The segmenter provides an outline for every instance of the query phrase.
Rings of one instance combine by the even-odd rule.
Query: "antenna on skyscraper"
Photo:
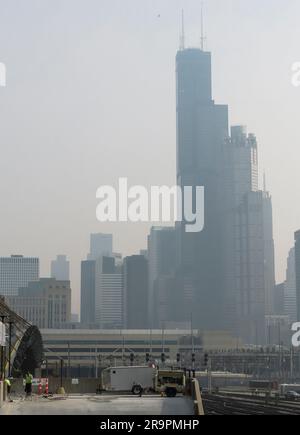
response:
[[[180,49],[183,50],[185,49],[185,24],[184,15],[184,11],[182,8],[181,23],[181,28],[180,45]]]
[[[267,190],[267,186],[266,177],[266,173],[264,170],[263,181],[263,190],[266,194]]]
[[[204,45],[206,38],[204,34],[204,14],[203,12],[204,4],[202,1],[201,6],[201,50],[204,51]]]

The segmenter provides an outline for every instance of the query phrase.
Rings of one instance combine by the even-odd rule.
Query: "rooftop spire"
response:
[[[264,170],[263,183],[263,190],[266,194],[267,190],[267,184],[266,177],[266,173]]]
[[[181,21],[181,28],[180,45],[180,49],[183,50],[185,49],[185,24],[184,15],[184,11],[182,8]]]
[[[201,50],[204,51],[204,45],[206,38],[204,32],[204,16],[203,12],[204,4],[202,1],[201,6]]]

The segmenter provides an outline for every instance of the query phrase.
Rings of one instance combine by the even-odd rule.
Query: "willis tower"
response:
[[[231,286],[230,280],[231,260],[230,254],[232,250],[229,218],[232,205],[230,196],[231,186],[230,178],[227,174],[228,165],[226,161],[226,144],[228,140],[228,107],[224,105],[216,105],[212,98],[211,54],[201,49],[182,49],[177,53],[176,62],[177,88],[177,182],[179,186],[203,186],[205,190],[205,226],[203,231],[199,233],[185,233],[185,222],[177,223],[177,242],[178,246],[177,271],[177,302],[173,312],[178,321],[187,322],[192,318],[194,327],[205,330],[221,330],[227,327],[225,317],[227,288]]]

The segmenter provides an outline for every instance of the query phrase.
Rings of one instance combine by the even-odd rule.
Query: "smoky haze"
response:
[[[180,10],[185,9],[187,46],[200,46],[201,5],[198,0],[181,1],[119,0],[0,0],[0,61],[7,66],[7,87],[0,89],[0,118],[1,136],[0,185],[1,202],[0,255],[20,254],[38,256],[41,260],[41,276],[49,276],[50,262],[58,254],[67,254],[70,259],[74,310],[78,311],[80,262],[87,256],[90,232],[110,232],[114,234],[114,250],[126,255],[135,253],[145,247],[150,224],[100,224],[96,219],[96,190],[101,185],[116,184],[119,177],[128,177],[131,184],[152,185],[174,185],[176,181],[176,129],[175,56],[179,43]],[[208,0],[205,5],[206,48],[213,53],[213,94],[216,102],[229,105],[230,123],[247,125],[249,131],[256,134],[259,145],[260,169],[267,172],[267,188],[273,196],[277,280],[284,279],[287,253],[293,243],[293,232],[300,228],[299,173],[300,145],[299,114],[300,89],[291,85],[291,65],[300,60],[299,31],[300,4],[298,0]]]

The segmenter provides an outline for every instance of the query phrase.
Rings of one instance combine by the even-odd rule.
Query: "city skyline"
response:
[[[104,45],[100,37],[105,28],[101,14],[112,12],[105,1],[99,9],[93,1],[93,6],[99,14],[100,25],[93,19],[89,41],[84,40],[78,50],[89,49],[71,84],[79,87],[80,102],[88,102],[87,113],[72,110],[66,118],[62,111],[71,109],[66,103],[70,90],[65,85],[65,75],[59,68],[69,67],[76,58],[74,29],[70,23],[69,33],[57,54],[54,49],[60,46],[58,38],[51,45],[44,33],[42,39],[45,44],[43,61],[37,62],[40,45],[33,38],[41,29],[38,21],[27,38],[28,46],[36,49],[30,57],[28,50],[18,59],[18,46],[1,42],[2,59],[8,67],[8,87],[1,90],[1,114],[3,111],[3,142],[13,151],[6,151],[4,165],[11,169],[15,150],[20,152],[22,162],[9,175],[5,166],[1,166],[1,194],[5,199],[0,254],[5,257],[15,253],[39,257],[41,261],[41,276],[50,276],[48,266],[58,252],[64,252],[70,259],[72,270],[71,280],[75,298],[74,306],[78,312],[80,263],[88,249],[88,234],[94,232],[115,233],[115,251],[121,251],[125,256],[137,253],[147,245],[147,237],[151,224],[132,226],[99,225],[94,217],[95,205],[94,195],[99,182],[103,184],[112,183],[116,177],[129,171],[137,184],[173,184],[175,177],[175,89],[174,56],[178,46],[179,18],[182,2],[175,2],[166,16],[170,4],[162,6],[159,2],[142,12],[133,0],[123,23],[116,17],[117,34],[140,19],[147,24],[145,36],[140,26],[135,32],[129,31],[124,47],[129,50],[131,63],[140,52],[148,50],[149,58],[141,57],[139,73],[130,75],[122,68],[120,73],[132,91],[135,82],[134,102],[139,106],[139,116],[134,108],[126,120],[127,124],[121,121],[120,112],[116,108],[124,143],[119,135],[111,135],[106,128],[103,135],[94,127],[98,122],[97,108],[107,121],[115,116],[110,105],[107,113],[95,101],[108,101],[109,94],[104,91],[102,82],[123,57],[110,58],[111,49],[117,47],[117,38]],[[240,5],[234,8],[229,0],[224,7],[228,20],[217,17],[218,30],[213,25],[216,1],[206,6],[206,31],[208,38],[206,48],[212,51],[214,66],[214,92],[217,102],[229,104],[231,113],[231,124],[244,124],[258,136],[262,163],[261,168],[266,167],[268,187],[273,197],[276,250],[277,282],[283,281],[287,254],[293,245],[293,235],[300,225],[300,211],[293,200],[297,195],[297,177],[294,181],[287,179],[290,173],[296,173],[298,135],[296,109],[300,94],[290,83],[291,65],[297,58],[296,44],[291,36],[296,36],[296,29],[291,25],[300,8],[295,1],[286,2],[285,10],[290,26],[280,22],[279,13],[282,2],[276,1],[267,22],[286,30],[277,42],[273,33],[274,46],[283,47],[287,40],[290,44],[281,61],[275,60],[275,49],[263,31],[263,24],[243,1],[243,12]],[[61,99],[51,99],[47,93],[43,114],[39,115],[36,110],[42,102],[34,91],[31,116],[35,115],[35,124],[42,124],[33,134],[24,124],[33,125],[30,119],[20,120],[24,105],[32,92],[35,79],[38,91],[42,93],[47,82],[57,86],[56,95],[63,90]],[[200,15],[198,6],[194,3],[186,9],[187,45],[199,45],[200,31],[193,13]],[[48,161],[50,166],[58,161],[57,171],[63,173],[68,164],[73,172],[66,181],[58,176],[56,189],[41,177]],[[50,3],[46,2],[53,30],[62,36],[62,23],[66,15],[68,2],[64,1],[56,16]],[[120,102],[125,109],[126,91],[117,84],[122,77],[115,73],[113,79],[116,89],[110,88],[113,103]],[[90,88],[78,79],[84,68],[95,65],[97,74],[91,76],[94,88]],[[237,30],[245,24],[245,34],[237,44],[227,24],[238,17]],[[257,54],[253,49],[251,22],[255,19],[262,46]],[[32,154],[41,188],[36,187],[36,178],[25,177],[33,167],[26,155],[29,149]],[[10,113],[17,101],[21,107],[15,115],[23,140],[12,130],[13,120]],[[17,207],[6,190],[15,189],[23,210],[21,219]],[[41,11],[34,2],[29,1],[26,19],[31,20],[30,12],[40,17]],[[80,133],[71,120],[83,114],[84,133]],[[98,45],[105,61],[96,64],[92,52]],[[160,156],[157,174],[146,171],[150,164],[155,165],[158,152]],[[268,55],[269,69],[275,77],[262,70],[264,54]],[[4,5],[4,16],[9,17],[16,5],[12,1],[12,6]],[[133,140],[129,132],[137,122],[142,124]],[[143,36],[145,47],[143,51],[134,39],[138,35]],[[24,75],[22,79],[13,71],[18,67],[22,61]],[[234,62],[234,50],[243,59],[244,67]],[[226,27],[228,34],[225,44],[220,42],[220,33]],[[248,67],[256,60],[262,64],[256,73]],[[57,117],[52,110],[59,100],[63,105]],[[130,145],[135,162],[123,158],[127,153]],[[26,179],[22,188],[11,179],[12,174],[16,179]],[[260,5],[263,18],[267,18],[266,1]],[[48,129],[44,120],[51,116],[53,131]],[[68,47],[71,57],[64,61],[61,56]],[[74,1],[74,15],[81,10],[79,3]],[[285,91],[287,104],[279,104]],[[155,102],[161,108],[156,115],[153,107]],[[59,218],[53,215],[53,208],[60,210]],[[50,75],[45,74],[45,64],[50,66]],[[70,133],[73,129],[79,134],[79,140]],[[65,205],[67,192],[70,200],[68,209]],[[24,200],[26,196],[25,190],[31,193],[26,204]],[[144,88],[145,80],[154,96]],[[87,127],[93,127],[93,134],[87,134]],[[82,37],[86,30],[83,16]],[[143,156],[147,146],[152,152]],[[150,42],[150,38],[156,31],[158,35]],[[11,32],[4,24],[2,31]],[[287,120],[279,125],[274,120]],[[143,90],[143,99],[136,95]],[[287,134],[290,125],[296,128]],[[101,159],[101,148],[106,158]],[[116,152],[121,158],[112,158]],[[247,54],[242,52],[243,42]],[[167,51],[161,47],[166,42]],[[156,134],[152,133],[154,121]],[[136,14],[130,14],[135,6]],[[28,213],[37,207],[36,213]],[[58,160],[53,159],[50,154],[54,154]],[[104,167],[102,161],[108,166],[108,171]],[[97,92],[92,99],[92,90]],[[149,141],[147,131],[151,132]]]

